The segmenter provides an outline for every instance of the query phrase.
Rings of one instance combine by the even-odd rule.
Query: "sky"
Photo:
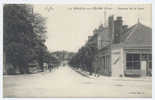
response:
[[[109,15],[114,15],[115,19],[118,15],[123,17],[123,24],[127,24],[127,25],[131,26],[137,23],[138,19],[143,24],[147,26],[152,27],[152,15],[151,4],[45,4],[39,5],[41,4],[37,4],[35,5],[34,6],[34,11],[35,13],[39,13],[44,17],[46,18],[46,23],[47,31],[46,35],[47,35],[46,45],[47,45],[49,51],[51,51],[51,52],[64,50],[72,52],[77,52],[79,48],[80,48],[87,42],[88,38],[88,36],[92,36],[93,34],[93,30],[99,26],[101,24],[107,25],[107,19]]]

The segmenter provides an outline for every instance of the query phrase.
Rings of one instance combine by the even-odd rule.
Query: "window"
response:
[[[127,64],[127,69],[140,69],[140,55],[138,54],[127,54],[126,60]]]

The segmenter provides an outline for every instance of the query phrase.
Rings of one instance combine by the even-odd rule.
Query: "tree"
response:
[[[3,28],[4,32],[4,51],[6,54],[6,58],[7,62],[12,64],[14,67],[15,70],[18,67],[21,73],[29,73],[29,63],[33,62],[35,60],[40,61],[42,56],[46,52],[45,42],[46,37],[45,36],[46,30],[45,23],[45,19],[38,14],[33,13],[33,6],[29,5],[21,4],[8,4],[4,5],[4,15],[3,13],[4,18],[3,22],[4,24]]]
[[[82,68],[80,69],[85,70],[89,72],[90,74],[91,75],[94,71],[95,70],[93,66],[92,67],[92,63],[94,59],[97,52],[97,48],[95,44],[89,44],[87,45],[86,45],[79,49],[79,51],[75,54],[77,55],[73,56],[69,63],[70,65],[76,68]]]

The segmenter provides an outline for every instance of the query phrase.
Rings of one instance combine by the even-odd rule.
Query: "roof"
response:
[[[86,44],[96,44],[97,42],[97,34],[94,34],[94,35],[90,37],[90,40],[89,38]]]
[[[122,35],[121,39],[121,43],[125,44],[125,46],[152,46],[152,29],[140,23],[138,23],[129,28],[127,32]]]
[[[110,42],[111,40],[109,30],[110,29],[105,27],[103,31],[99,33],[101,37],[104,42]]]

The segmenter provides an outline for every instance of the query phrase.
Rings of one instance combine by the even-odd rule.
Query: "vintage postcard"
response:
[[[147,3],[135,4],[130,4],[4,4],[3,7],[3,58],[3,98],[64,98],[66,97],[83,98],[89,97],[90,98],[152,98],[152,5]]]

